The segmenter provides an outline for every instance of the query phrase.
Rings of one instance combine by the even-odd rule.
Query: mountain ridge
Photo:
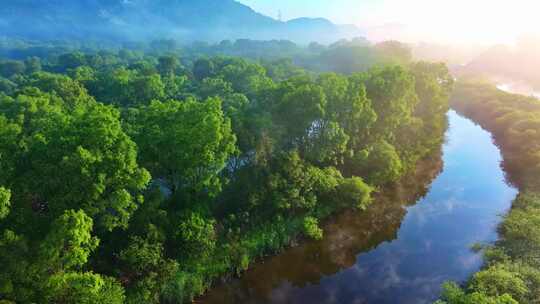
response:
[[[5,36],[32,39],[101,39],[123,41],[131,41],[161,38],[167,38],[188,41],[201,40],[215,42],[225,39],[257,39],[262,40],[285,39],[301,43],[308,43],[312,41],[327,42],[363,35],[359,29],[350,25],[337,25],[326,19],[303,17],[283,22],[257,12],[248,6],[233,0],[151,0],[53,0],[45,2],[38,0],[5,0],[0,9],[0,30]]]

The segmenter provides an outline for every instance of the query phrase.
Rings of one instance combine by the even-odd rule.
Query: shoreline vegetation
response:
[[[442,298],[438,303],[456,304],[479,303],[507,304],[514,303],[530,304],[540,303],[540,145],[540,99],[509,93],[497,89],[494,84],[476,79],[465,79],[457,82],[451,97],[451,107],[492,133],[495,143],[500,149],[503,156],[503,168],[507,174],[508,181],[517,186],[520,193],[513,203],[511,210],[504,218],[498,229],[500,239],[493,245],[477,244],[474,249],[483,251],[485,263],[483,268],[461,287],[454,283],[446,283]]]
[[[373,194],[373,203],[365,210],[347,209],[337,213],[320,223],[325,235],[324,239],[318,240],[302,239],[276,256],[272,255],[264,257],[251,267],[240,277],[229,280],[218,282],[204,295],[196,299],[196,303],[229,303],[242,302],[241,297],[233,300],[230,293],[235,291],[246,283],[253,283],[254,293],[265,286],[279,286],[283,279],[288,280],[294,283],[298,278],[298,272],[291,271],[290,276],[284,274],[293,269],[303,268],[302,274],[309,277],[308,282],[315,284],[324,277],[335,274],[352,266],[357,262],[357,253],[369,251],[386,242],[398,239],[398,232],[409,208],[426,196],[432,183],[443,170],[442,149],[437,149],[425,157],[419,160],[414,169],[395,182],[386,186]],[[306,252],[317,253],[317,258],[306,263]],[[264,278],[264,283],[259,282],[260,278]],[[288,259],[291,263],[283,263]]]
[[[338,45],[339,52],[380,54],[375,62],[365,62],[356,70],[317,73],[294,66],[290,61],[259,62],[235,57],[197,55],[186,58],[168,51],[139,52],[130,50],[62,53],[14,60],[2,59],[0,66],[0,265],[7,265],[0,274],[0,303],[58,302],[63,303],[182,303],[202,294],[218,279],[244,272],[255,259],[281,250],[299,235],[319,240],[325,234],[318,224],[333,213],[352,208],[363,210],[373,201],[371,194],[414,170],[418,161],[441,147],[447,125],[448,98],[454,83],[445,65],[410,61],[406,48],[396,43],[373,47]]]
[[[387,185],[373,194],[373,201],[366,210],[360,211],[350,208],[338,212],[322,221],[320,226],[325,234],[325,238],[320,240],[312,240],[303,236],[277,255],[264,256],[239,277],[229,277],[225,280],[219,281],[204,295],[196,299],[196,303],[218,303],[226,301],[228,295],[238,284],[242,284],[245,275],[256,286],[261,274],[266,274],[264,286],[276,286],[284,277],[275,274],[289,271],[290,264],[279,262],[275,263],[275,259],[280,259],[285,255],[285,259],[300,260],[295,264],[295,269],[299,267],[307,269],[314,284],[322,276],[334,274],[355,264],[357,253],[374,248],[384,242],[389,242],[396,239],[403,219],[407,212],[407,207],[414,205],[428,193],[430,185],[441,172],[443,167],[442,150],[438,148],[429,155],[419,160],[413,169],[395,182]],[[305,253],[301,247],[307,247],[309,252],[316,252],[322,256],[326,256],[329,260],[317,261],[326,266],[321,268],[309,267],[311,262],[303,260]],[[382,223],[374,228],[374,222]],[[294,281],[295,274],[290,278]]]

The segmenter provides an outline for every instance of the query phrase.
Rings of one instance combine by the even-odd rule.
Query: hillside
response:
[[[232,0],[154,0],[80,0],[76,1],[62,0],[41,1],[37,0],[5,0],[0,8],[0,32],[9,37],[44,40],[57,39],[129,41],[162,38],[172,38],[184,41],[192,41],[196,40],[215,41],[244,38],[257,39],[287,39],[302,43],[307,43],[312,41],[329,42],[344,38],[349,38],[361,35],[360,30],[353,26],[342,26],[336,25],[325,19],[300,18],[286,22],[282,22],[256,12],[247,6]]]
[[[537,89],[540,88],[540,77],[537,72],[540,68],[540,38],[536,37],[525,37],[518,41],[516,45],[512,47],[503,45],[494,46],[478,56],[465,66],[460,69],[459,73],[463,74],[484,75],[501,81],[516,82],[523,82]]]

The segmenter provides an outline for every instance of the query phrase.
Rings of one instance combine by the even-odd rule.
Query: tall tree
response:
[[[110,230],[116,227],[126,227],[130,215],[137,207],[137,196],[149,180],[149,173],[138,166],[136,146],[122,130],[119,119],[119,112],[111,107],[96,103],[68,108],[60,98],[34,91],[32,95],[19,95],[15,99],[3,96],[0,100],[0,112],[5,114],[0,121],[8,124],[10,132],[0,131],[2,137],[0,141],[10,143],[18,148],[14,155],[5,155],[2,150],[1,167],[7,169],[7,174],[2,176],[3,184],[11,189],[14,196],[13,208],[26,215],[24,220],[18,219],[21,228],[31,229],[36,219],[55,218],[68,209],[81,208],[98,223],[99,228]],[[7,145],[8,152],[14,150]]]
[[[372,100],[372,104],[378,118],[374,126],[375,135],[392,143],[396,136],[395,132],[401,125],[408,122],[418,101],[415,91],[415,86],[414,77],[404,68],[400,66],[389,66],[387,67],[377,67],[372,69],[367,73],[363,74],[365,78],[364,82],[366,87],[368,97]]]
[[[231,129],[230,120],[224,116],[221,106],[221,100],[217,98],[210,98],[203,102],[199,102],[191,99],[183,102],[175,101],[162,102],[156,101],[147,106],[132,110],[130,121],[131,134],[139,146],[140,150],[140,160],[152,173],[154,177],[164,179],[173,191],[184,190],[191,192],[207,191],[213,196],[220,188],[219,172],[224,168],[229,157],[236,151],[235,144],[236,139]]]

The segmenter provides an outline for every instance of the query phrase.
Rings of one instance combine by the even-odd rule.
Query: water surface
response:
[[[506,183],[500,166],[501,156],[489,133],[450,110],[448,115],[450,126],[447,132],[447,142],[440,153],[420,163],[416,171],[391,189],[387,189],[377,197],[373,205],[365,212],[346,212],[334,218],[324,225],[325,235],[324,240],[307,242],[252,266],[241,278],[217,286],[198,302],[203,303],[403,303],[409,304],[430,303],[439,296],[441,283],[448,280],[463,281],[480,268],[482,262],[480,254],[470,251],[471,245],[478,242],[492,242],[497,238],[496,227],[504,213],[508,210],[517,191]]]

